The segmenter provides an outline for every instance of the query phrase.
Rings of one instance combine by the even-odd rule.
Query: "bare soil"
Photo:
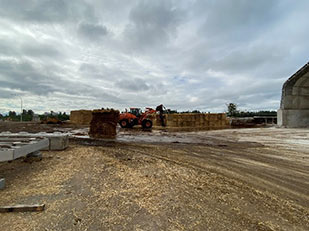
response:
[[[84,126],[76,125],[68,123],[58,124],[42,124],[38,122],[16,122],[0,121],[0,133],[3,132],[10,132],[14,133],[19,132],[25,132],[32,133],[45,132],[50,133],[59,131],[61,132],[70,131],[70,130],[84,127],[88,127],[89,126]]]
[[[8,213],[0,214],[0,230],[183,230],[309,230],[309,130],[268,128],[255,128],[253,129],[237,129],[187,133],[172,133],[160,131],[144,132],[137,130],[120,130],[116,141],[97,141],[80,137],[87,134],[87,130],[79,129],[68,150],[55,152],[43,152],[43,160],[38,162],[25,162],[21,159],[8,163],[0,163],[0,177],[6,177],[6,188],[0,192],[0,205],[39,203],[46,203],[46,211],[31,213]]]

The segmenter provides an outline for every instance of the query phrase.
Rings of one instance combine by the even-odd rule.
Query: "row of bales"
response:
[[[166,129],[178,131],[179,130],[184,131],[203,130],[225,129],[230,127],[230,121],[227,117],[225,113],[177,113],[173,114],[164,114],[165,120]],[[162,128],[160,118],[158,114],[153,114],[149,116],[153,122],[154,128],[158,128],[158,129]]]
[[[176,113],[174,114],[166,114],[165,117],[165,123],[166,127],[171,129],[174,128],[181,128],[181,130],[205,130],[222,129],[229,128],[230,126],[230,122],[225,113]],[[161,125],[161,121],[158,115],[152,115],[151,118],[155,127],[160,127]]]
[[[230,122],[225,113],[177,113],[173,114],[164,114],[166,127],[164,128],[179,130],[187,131],[196,130],[203,130],[224,129],[230,127]],[[89,125],[92,119],[92,110],[81,110],[77,111],[71,111],[70,120],[72,123],[80,125]],[[153,123],[154,128],[158,129],[162,128],[160,119],[158,114],[153,114],[149,116]]]

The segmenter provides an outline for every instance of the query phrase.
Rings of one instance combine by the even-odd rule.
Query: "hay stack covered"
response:
[[[92,113],[92,119],[90,125],[90,127],[89,136],[93,138],[115,138],[116,136],[116,128],[119,118],[119,112],[120,111],[111,109],[112,110],[94,110]]]

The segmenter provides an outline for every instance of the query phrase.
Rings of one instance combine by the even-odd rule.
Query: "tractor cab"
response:
[[[130,113],[136,116],[136,117],[140,117],[142,114],[142,110],[139,108],[130,108],[129,114]]]

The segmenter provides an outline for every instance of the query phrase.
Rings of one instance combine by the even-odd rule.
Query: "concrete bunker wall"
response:
[[[309,63],[304,66],[284,83],[282,90],[282,95],[280,108],[278,111],[278,125],[285,127],[309,127]]]

